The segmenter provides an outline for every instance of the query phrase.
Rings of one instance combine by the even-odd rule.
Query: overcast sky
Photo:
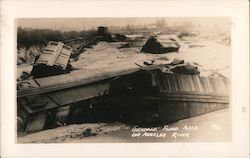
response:
[[[90,29],[94,27],[94,28],[101,25],[104,26],[125,26],[129,24],[130,25],[146,25],[150,24],[155,23],[157,19],[164,19],[167,24],[171,25],[175,23],[184,22],[190,22],[196,25],[200,24],[202,26],[210,26],[215,25],[219,27],[225,28],[230,26],[230,19],[228,18],[214,18],[210,17],[204,18],[199,18],[195,17],[189,18],[184,17],[186,18],[37,18],[21,19],[17,19],[17,26],[23,27],[26,28],[47,28],[66,31],[73,30],[77,30],[77,31],[85,29]]]

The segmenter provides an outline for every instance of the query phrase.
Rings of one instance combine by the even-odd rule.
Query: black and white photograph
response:
[[[191,158],[249,158],[249,150],[249,1],[245,0],[180,0],[176,1],[168,0],[118,0],[79,0],[75,1],[63,0],[42,1],[20,0],[1,0],[0,5],[0,67],[0,102],[1,106],[0,139],[0,157],[7,158],[49,158],[53,157],[72,158],[98,158],[102,157],[145,158],[187,157]]]
[[[204,17],[168,18],[147,18],[63,18],[39,19],[35,18],[25,19],[16,19],[17,39],[17,143],[60,143],[123,142],[127,143],[134,142],[226,142],[232,140],[231,113],[229,101],[230,89],[231,50],[230,19],[221,17],[215,18]]]

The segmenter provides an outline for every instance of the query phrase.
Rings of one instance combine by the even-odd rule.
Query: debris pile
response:
[[[38,78],[56,75],[67,73],[70,71],[71,67],[71,66],[69,63],[70,56],[72,51],[71,47],[68,46],[61,42],[56,42],[50,41],[41,54],[37,58],[35,61],[35,63],[31,72],[31,74],[34,78]]]
[[[24,80],[28,78],[30,75],[31,74],[25,71],[23,71],[20,77],[20,80]]]
[[[117,48],[120,49],[124,48],[128,48],[132,47],[128,44],[130,43],[127,43],[123,44],[119,47]]]
[[[171,65],[173,65],[184,64],[184,60],[179,59],[175,58],[171,63]]]
[[[198,69],[198,68],[193,65],[189,63],[181,65],[179,65],[173,68],[171,68],[171,70],[173,73],[180,74],[192,75],[196,75],[200,73]]]
[[[147,65],[154,65],[152,64],[156,61],[153,60],[149,60],[151,61],[146,61],[142,64]]]
[[[98,29],[97,33],[98,33],[97,37],[101,40],[100,41],[112,42],[113,41],[111,33],[109,33],[108,28],[103,26],[99,26]]]
[[[114,34],[112,37],[114,42],[117,42],[115,41],[120,42],[126,42],[128,40],[126,36],[121,34]]]
[[[196,65],[188,62],[186,64],[183,59],[179,59],[175,58],[170,64],[165,64],[162,68],[161,67],[162,71],[169,73],[179,74],[192,75],[196,75],[200,74],[200,71],[199,71],[197,66],[194,66]],[[155,61],[154,60],[150,60],[148,61],[144,61],[143,64],[147,66],[154,65]],[[144,67],[143,66],[137,63],[134,63],[140,67]]]
[[[179,43],[173,39],[172,38],[167,41],[164,41],[160,39],[158,39],[155,37],[150,37],[142,48],[141,51],[144,52],[148,53],[157,54],[173,52],[178,52],[178,51],[180,47]]]

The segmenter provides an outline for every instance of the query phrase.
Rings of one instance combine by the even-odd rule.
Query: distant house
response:
[[[108,34],[108,28],[103,26],[99,26],[98,29],[98,35],[102,36]]]

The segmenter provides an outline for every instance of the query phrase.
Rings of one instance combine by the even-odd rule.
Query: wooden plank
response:
[[[229,94],[230,93],[230,89],[229,85],[230,87],[228,80],[227,79],[223,79],[223,84],[224,82],[226,94]]]
[[[195,78],[197,81],[200,92],[204,93],[205,91],[203,89],[200,77],[196,76]]]
[[[54,53],[55,49],[56,51],[57,45],[54,45],[48,44],[45,48],[44,50],[53,51]]]
[[[206,88],[206,93],[209,94],[210,93],[209,88],[209,87],[206,77],[203,77],[202,80],[203,80],[203,84]]]
[[[187,91],[192,91],[191,86],[189,80],[188,75],[184,75],[185,80],[187,89]]]
[[[230,86],[231,88],[230,81],[227,79],[223,79],[225,80],[223,81],[227,83],[225,84],[228,92],[230,91]]]
[[[57,47],[54,52],[51,56],[47,64],[47,65],[52,66],[53,66],[56,60],[59,55],[59,54],[63,47],[63,43],[59,42]]]
[[[188,98],[178,97],[180,98],[176,97],[170,97],[168,98],[161,98],[162,100],[169,101],[185,102],[191,102],[206,103],[222,103],[227,104],[229,103],[228,99],[213,99],[197,98]],[[161,100],[159,98],[155,97],[147,97],[147,99],[157,100]]]
[[[220,87],[216,79],[217,78],[213,78],[213,80],[215,91],[216,94],[220,94],[220,90],[219,87]]]
[[[44,54],[49,54],[49,55],[53,54],[53,51],[49,51],[45,50],[41,53]]]
[[[197,81],[195,78],[196,76],[193,75],[191,76],[194,84],[195,90],[195,92],[200,92]]]
[[[190,92],[195,92],[195,89],[194,84],[192,78],[192,76],[191,75],[187,75],[187,79],[189,84],[190,90]]]
[[[184,91],[183,85],[181,79],[181,75],[176,75],[178,81],[179,87],[179,91]]]
[[[43,52],[52,53],[56,50],[50,49],[46,47],[47,48],[44,48]]]
[[[168,89],[168,85],[166,81],[167,77],[167,74],[162,73],[161,76],[161,81],[163,84],[163,90],[162,88],[163,91]]]
[[[172,75],[169,75],[170,84],[171,88],[171,91],[176,91],[175,87],[174,86],[174,80]]]
[[[215,88],[212,81],[214,79],[210,77],[206,78],[209,80],[209,83],[211,87],[210,87],[212,95],[214,92],[214,88]]]
[[[38,59],[37,61],[44,60],[46,60],[48,63],[49,57],[50,59],[51,54],[42,54]]]
[[[176,79],[175,75],[172,75],[173,85],[175,91],[178,92],[179,90],[177,83],[177,79]]]
[[[173,74],[174,79],[175,83],[176,91],[180,91],[180,84],[178,78],[179,77],[175,74]]]
[[[183,91],[188,91],[188,88],[186,84],[187,84],[186,80],[184,75],[181,75],[180,79],[183,87]]]
[[[58,57],[61,57],[69,59],[70,57],[71,56],[66,54],[60,53]]]
[[[54,65],[58,64],[61,65],[62,68],[65,69],[67,65],[67,64],[64,63],[66,62],[67,63],[68,62],[62,59],[59,60],[57,60]]]
[[[210,78],[209,77],[210,81],[212,88],[213,92],[212,90],[213,94],[217,94],[216,87],[215,82],[214,84],[214,79],[213,78]]]
[[[221,91],[221,93],[226,95],[227,94],[229,93],[226,91],[226,88],[222,78],[218,78],[218,81],[220,85]]]
[[[59,63],[63,65],[67,65],[68,61],[68,58],[60,57],[58,57],[55,63]]]
[[[203,91],[203,93],[207,93],[207,88],[204,82],[204,81],[203,77],[199,77],[200,79],[201,84]]]
[[[171,87],[171,83],[169,78],[170,74],[168,74],[165,79],[167,80],[165,81],[167,85],[166,89],[167,91],[171,91],[172,90]]]
[[[213,89],[211,84],[210,79],[211,78],[207,77],[205,79],[208,87],[208,91],[211,95],[213,93]]]
[[[65,56],[70,56],[71,52],[71,50],[67,50],[63,48],[60,54],[67,55]]]
[[[164,78],[163,74],[158,74],[156,77],[158,87],[160,92],[165,90],[165,84],[164,86],[165,81],[164,83]]]

